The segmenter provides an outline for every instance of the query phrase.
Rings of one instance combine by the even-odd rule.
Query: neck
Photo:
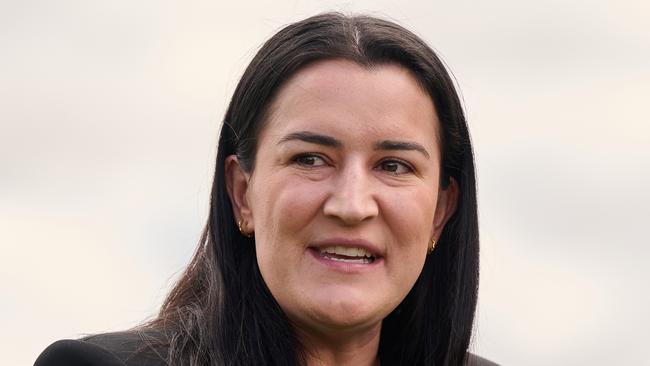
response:
[[[373,328],[352,334],[308,335],[301,332],[301,339],[303,344],[306,349],[305,356],[306,356],[307,366],[379,366],[378,352],[381,324],[379,324]]]

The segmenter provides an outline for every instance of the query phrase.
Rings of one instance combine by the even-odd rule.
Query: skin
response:
[[[376,365],[381,322],[403,300],[421,273],[431,238],[437,240],[446,222],[455,210],[458,189],[454,180],[445,191],[439,187],[440,168],[439,123],[432,100],[406,68],[391,64],[366,68],[346,60],[328,60],[313,64],[295,74],[281,89],[272,104],[259,138],[254,171],[248,173],[241,169],[235,156],[228,157],[226,164],[227,187],[237,219],[242,220],[244,232],[254,232],[258,264],[264,280],[276,300],[287,315],[307,350],[309,365]],[[381,259],[369,265],[348,265],[322,258],[315,246],[347,240],[368,242]]]

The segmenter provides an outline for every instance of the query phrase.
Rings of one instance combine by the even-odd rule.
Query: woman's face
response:
[[[349,61],[329,60],[314,64],[297,73],[283,86],[272,105],[259,137],[254,169],[250,176],[240,169],[233,155],[227,162],[228,188],[235,207],[235,215],[244,221],[244,231],[254,231],[257,259],[262,276],[274,297],[293,323],[300,328],[322,332],[378,328],[382,321],[406,296],[422,270],[430,240],[439,236],[444,224],[454,210],[457,189],[454,183],[447,191],[439,188],[440,162],[438,120],[432,101],[406,69],[396,65],[382,65],[367,69]]]

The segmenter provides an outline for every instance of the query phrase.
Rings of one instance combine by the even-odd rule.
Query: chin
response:
[[[391,312],[385,309],[376,302],[371,300],[367,295],[360,298],[359,296],[351,296],[349,293],[344,296],[333,296],[332,294],[320,298],[323,300],[317,302],[312,308],[311,312],[316,322],[328,328],[340,330],[366,328],[373,327],[381,323],[382,319]]]

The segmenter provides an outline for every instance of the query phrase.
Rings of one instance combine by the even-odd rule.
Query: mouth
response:
[[[330,246],[322,248],[315,248],[320,256],[326,259],[340,262],[358,264],[370,264],[374,262],[377,257],[365,248],[355,247],[347,247],[338,245],[336,246]]]
[[[346,264],[355,265],[369,265],[378,262],[382,257],[380,250],[373,244],[364,240],[353,240],[341,238],[336,238],[317,242],[312,244],[309,248],[316,257],[333,264],[337,262],[342,265]]]

